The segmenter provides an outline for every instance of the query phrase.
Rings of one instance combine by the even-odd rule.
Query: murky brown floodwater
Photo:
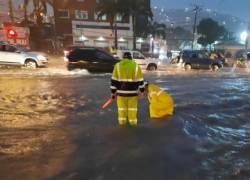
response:
[[[100,109],[100,104],[108,98],[109,92],[108,88],[110,75],[106,74],[91,75],[85,71],[67,72],[63,70],[58,73],[50,73],[50,70],[40,71],[7,70],[2,72],[0,80],[0,179],[94,179],[98,180],[135,179],[149,180],[154,179],[250,179],[250,160],[249,156],[250,148],[250,73],[248,69],[226,69],[219,72],[195,71],[187,72],[170,68],[165,72],[146,73],[145,77],[151,82],[159,85],[173,95],[176,105],[176,112],[174,116],[164,120],[155,121],[148,119],[147,100],[140,100],[139,127],[135,129],[117,127],[115,105],[104,111]]]

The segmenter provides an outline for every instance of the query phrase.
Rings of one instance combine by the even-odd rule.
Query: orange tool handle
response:
[[[113,103],[113,98],[109,98],[102,106],[102,109],[104,109],[108,107],[109,105]]]

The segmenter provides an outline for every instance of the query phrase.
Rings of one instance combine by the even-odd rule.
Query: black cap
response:
[[[132,61],[132,56],[130,52],[125,52],[123,56],[124,59],[131,59]]]

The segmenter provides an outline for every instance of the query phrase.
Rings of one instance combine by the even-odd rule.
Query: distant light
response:
[[[215,45],[220,43],[218,42],[220,41],[215,41],[214,43]]]
[[[241,41],[245,42],[248,36],[248,34],[245,30],[244,32],[242,32],[240,36],[241,40]]]
[[[139,38],[137,41],[137,43],[143,43],[144,42],[142,38]]]
[[[127,40],[122,37],[121,37],[117,40],[120,42],[127,42],[125,41]]]
[[[187,17],[185,18],[187,22],[191,20],[191,18],[189,17]]]
[[[9,29],[7,32],[7,34],[8,38],[13,39],[17,38],[17,32],[13,29]]]
[[[86,36],[82,35],[79,37],[80,42],[81,41],[87,41],[88,39]]]
[[[211,9],[207,8],[206,11],[210,13],[211,11]]]
[[[164,48],[161,48],[159,52],[161,54],[162,54],[166,53]]]
[[[13,36],[14,35],[16,34],[14,30],[9,30],[9,35]]]
[[[155,48],[153,53],[156,54],[160,53],[159,52],[159,50]]]
[[[101,35],[98,39],[97,37],[97,41],[103,41],[107,40],[103,37]]]

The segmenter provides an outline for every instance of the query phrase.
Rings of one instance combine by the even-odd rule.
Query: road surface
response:
[[[125,180],[129,179],[158,180],[231,179],[250,179],[250,160],[249,156],[250,148],[250,71],[246,69],[228,69],[217,72],[199,71],[186,72],[181,70],[170,69],[165,72],[146,73],[145,78],[151,82],[160,86],[174,97],[176,107],[174,116],[160,120],[150,120],[148,113],[148,103],[146,99],[139,101],[139,128],[121,128],[117,126],[116,108],[115,103],[106,110],[101,110],[100,106],[109,96],[109,84],[110,74],[90,74],[85,71],[75,71],[70,73],[65,70],[59,70],[55,73],[49,70],[30,71],[24,70],[2,70],[0,80],[0,179],[54,179],[105,180]]]

